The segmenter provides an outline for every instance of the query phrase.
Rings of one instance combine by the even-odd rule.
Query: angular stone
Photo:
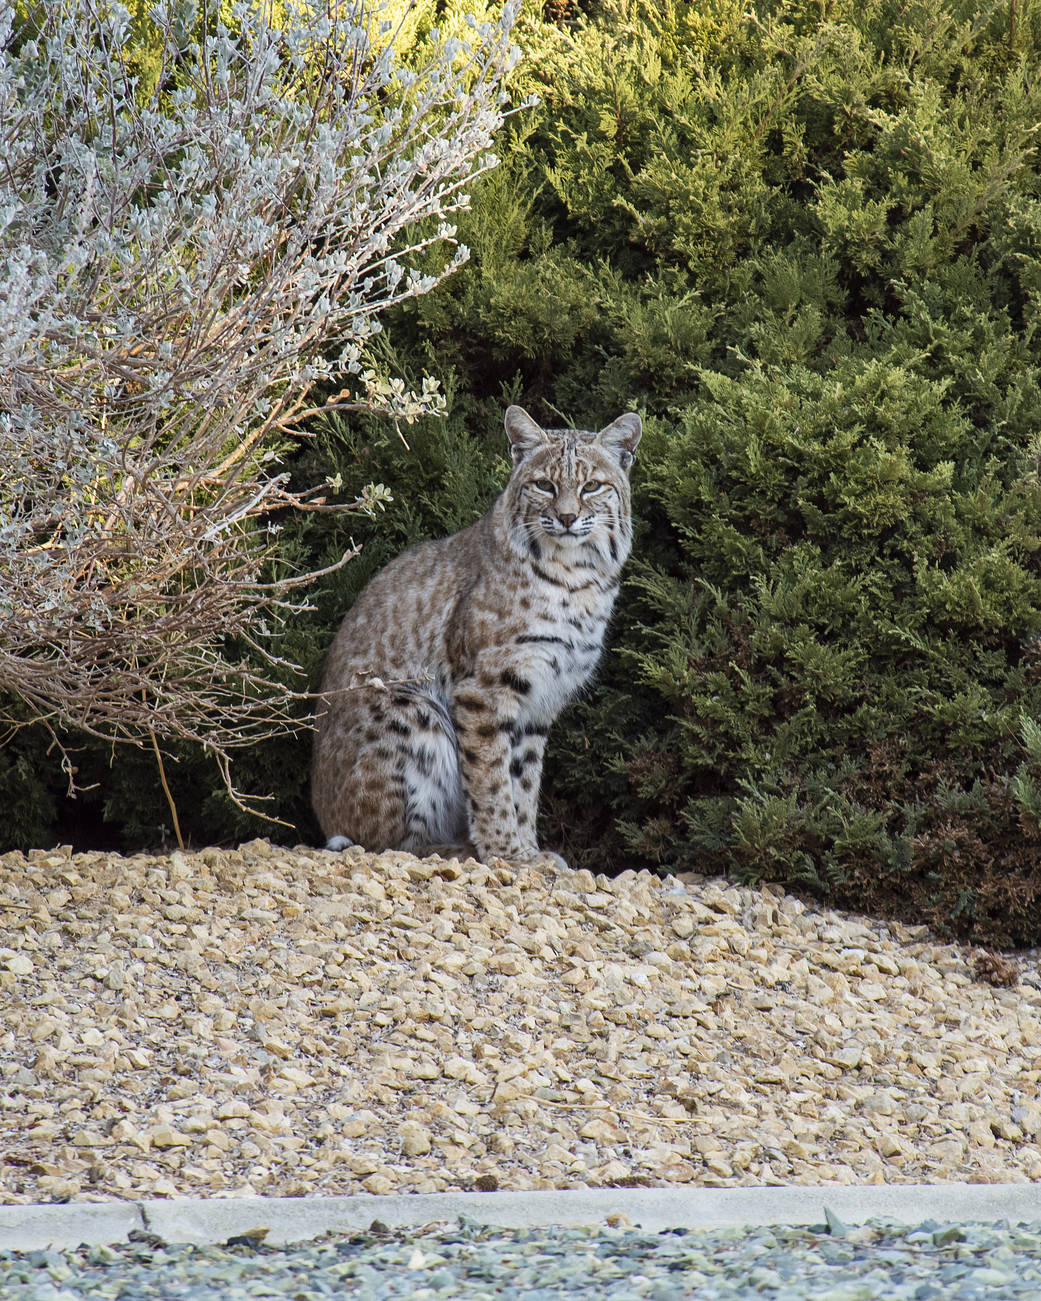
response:
[[[463,1080],[473,1084],[488,1085],[490,1082],[486,1074],[479,1069],[473,1062],[459,1056],[452,1056],[445,1061],[443,1069],[445,1075],[450,1079]]]
[[[404,1122],[399,1128],[398,1132],[401,1142],[403,1152],[407,1155],[413,1156],[425,1154],[431,1150],[432,1144],[432,1136],[430,1130],[418,1122],[410,1120]]]
[[[160,1149],[191,1146],[193,1140],[190,1135],[181,1132],[168,1125],[159,1125],[150,1130],[148,1135],[153,1147]]]
[[[250,1115],[250,1106],[240,1099],[232,1099],[221,1104],[216,1113],[217,1119],[222,1120],[245,1118]]]

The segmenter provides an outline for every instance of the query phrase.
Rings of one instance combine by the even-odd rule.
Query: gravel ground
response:
[[[691,876],[667,881],[629,871],[612,880],[580,872],[360,852],[288,851],[258,840],[235,850],[134,857],[52,851],[0,856],[0,1199],[7,1203],[198,1195],[286,1195],[545,1187],[1041,1180],[1041,985],[1034,956],[1019,958],[1019,985],[993,985],[1017,973],[966,948],[939,943],[926,930],[814,910],[774,888],[754,890]]]
[[[1037,1297],[1041,1288],[1041,1224],[1006,1227],[983,1225],[943,1226],[927,1223],[912,1229],[872,1225],[843,1233],[843,1226],[744,1230],[678,1231],[656,1234],[624,1229],[508,1231],[465,1224],[432,1227],[428,1231],[322,1239],[298,1247],[269,1248],[243,1238],[216,1247],[169,1247],[144,1235],[128,1247],[85,1247],[69,1252],[0,1253],[0,1292],[7,1301],[77,1301],[81,1298],[125,1298],[135,1301],[232,1301],[244,1297],[310,1301],[333,1296],[369,1301],[386,1298],[543,1301],[596,1297],[615,1301],[750,1300],[813,1301],[1007,1301]]]

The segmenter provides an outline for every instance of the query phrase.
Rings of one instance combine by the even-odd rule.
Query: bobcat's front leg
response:
[[[512,783],[512,790],[519,832],[536,842],[536,820],[544,752],[549,726],[533,723],[527,723],[519,726],[511,736],[511,752],[509,770]]]
[[[511,767],[514,737],[519,733],[518,719],[519,705],[515,695],[505,691],[489,691],[471,680],[460,684],[454,696],[454,713],[459,746],[461,775],[466,799],[471,840],[482,860],[495,855],[519,861],[535,858],[538,854],[533,815],[526,825],[519,824]]]

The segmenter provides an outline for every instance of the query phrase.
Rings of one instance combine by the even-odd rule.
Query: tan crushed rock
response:
[[[1018,987],[998,987],[975,979],[973,950],[938,942],[925,930],[810,909],[772,886],[759,891],[695,877],[669,881],[627,871],[615,880],[562,870],[277,847],[258,840],[236,850],[135,857],[56,851],[0,856],[0,1197],[6,1202],[256,1193],[286,1195],[619,1185],[1041,1180],[1041,980],[1028,960]]]

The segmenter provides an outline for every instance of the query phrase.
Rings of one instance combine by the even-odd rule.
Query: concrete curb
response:
[[[1015,1184],[992,1185],[951,1183],[934,1185],[828,1185],[710,1189],[696,1188],[608,1189],[519,1192],[369,1195],[339,1197],[190,1199],[0,1207],[0,1250],[59,1249],[124,1241],[132,1230],[145,1230],[177,1243],[216,1243],[261,1227],[269,1230],[265,1241],[272,1244],[305,1240],[329,1232],[358,1232],[378,1220],[390,1227],[409,1227],[466,1217],[479,1223],[506,1227],[597,1226],[616,1214],[647,1230],[824,1223],[825,1207],[850,1226],[876,1218],[898,1223],[988,1221],[1041,1221],[1041,1185]]]

